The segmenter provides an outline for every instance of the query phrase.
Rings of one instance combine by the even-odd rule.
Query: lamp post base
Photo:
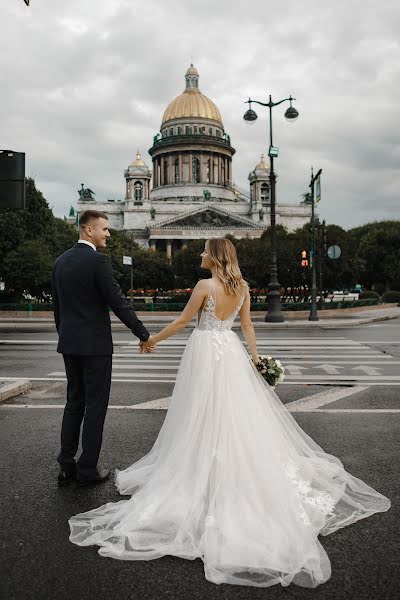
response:
[[[281,323],[285,321],[281,308],[280,296],[279,292],[275,290],[271,290],[267,296],[268,308],[264,321],[272,323]]]
[[[316,315],[311,315],[311,313],[308,319],[310,321],[319,321],[319,317]]]

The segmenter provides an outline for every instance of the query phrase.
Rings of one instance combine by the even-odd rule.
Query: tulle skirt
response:
[[[293,582],[304,587],[315,587],[330,578],[330,561],[318,538],[318,534],[327,535],[358,520],[389,509],[391,501],[346,471],[339,459],[327,453],[303,431],[251,363],[237,335],[231,331],[206,331],[194,329],[182,357],[168,412],[155,444],[149,453],[125,470],[116,471],[116,485],[120,493],[132,497],[73,516],[70,520],[71,541],[79,546],[98,545],[100,555],[122,560],[149,560],[168,555],[189,559],[201,558],[204,563],[205,577],[212,582],[265,587],[280,583],[283,587]]]

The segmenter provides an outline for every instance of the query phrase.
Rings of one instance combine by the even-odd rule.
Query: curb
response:
[[[21,380],[14,381],[9,383],[5,383],[2,385],[0,385],[0,403],[5,401],[12,397],[16,396],[25,392],[32,388],[32,381],[28,380],[21,379]]]

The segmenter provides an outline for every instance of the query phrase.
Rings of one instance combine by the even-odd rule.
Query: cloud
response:
[[[28,10],[22,0],[2,6],[2,41],[7,50],[0,55],[0,72],[3,85],[0,101],[2,120],[0,146],[27,152],[27,173],[33,175],[57,215],[64,215],[76,201],[81,180],[96,192],[96,199],[124,197],[123,173],[139,146],[146,161],[152,163],[147,151],[159,127],[166,105],[184,89],[184,74],[189,62],[194,62],[200,73],[200,89],[218,105],[236,153],[233,165],[234,180],[243,187],[248,187],[247,176],[268,146],[268,109],[254,106],[260,118],[250,129],[242,119],[248,96],[262,101],[283,99],[292,94],[301,117],[292,125],[284,120],[285,104],[273,108],[274,144],[279,147],[277,196],[279,202],[296,203],[309,184],[310,167],[323,168],[321,217],[348,228],[375,219],[398,218],[400,138],[399,133],[400,111],[397,95],[400,59],[400,9],[394,0],[377,5],[373,0],[329,3],[289,0],[284,4],[262,0],[246,5],[236,0],[171,0],[167,2],[126,0],[50,2],[46,0],[34,0]]]

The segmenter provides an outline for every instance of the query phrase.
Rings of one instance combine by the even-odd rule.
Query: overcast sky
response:
[[[147,151],[160,127],[163,112],[168,103],[184,89],[184,73],[192,60],[200,72],[199,89],[217,104],[236,152],[233,161],[234,181],[248,189],[247,177],[267,147],[268,109],[254,106],[260,117],[251,128],[242,119],[248,96],[266,102],[270,92],[274,101],[294,95],[300,116],[294,124],[284,120],[285,104],[274,108],[274,145],[279,146],[277,194],[278,202],[296,204],[309,185],[310,167],[323,168],[321,217],[347,228],[376,220],[400,218],[400,157],[400,10],[398,0],[306,0],[269,1],[200,0],[31,0],[29,9],[22,0],[0,0],[1,21],[0,82],[0,148],[26,151],[26,174],[33,176],[57,216],[64,216],[76,202],[81,181],[96,192],[96,199],[123,198],[125,185],[123,172],[140,148],[143,158],[151,166]]]

